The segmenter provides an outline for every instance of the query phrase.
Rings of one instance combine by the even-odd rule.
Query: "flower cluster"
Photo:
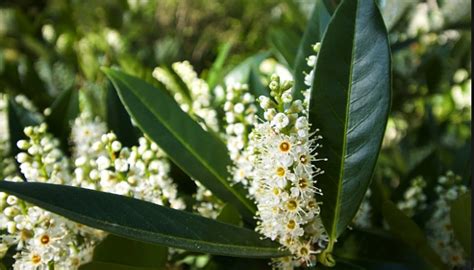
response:
[[[317,54],[318,54],[321,47],[321,45],[318,41],[318,43],[314,44],[312,48],[315,53],[314,55],[311,55],[306,58],[307,64],[307,66],[311,68],[310,72],[308,73],[305,72],[304,82],[307,87],[308,85],[308,87],[304,92],[303,90],[304,100],[304,105],[308,107],[311,91],[312,86],[314,79],[314,75],[317,58]]]
[[[91,259],[93,247],[104,237],[104,233],[83,226],[29,204],[15,197],[4,193],[0,193],[0,208],[2,212],[0,216],[0,231],[6,231],[5,235],[0,236],[2,245],[6,248],[14,247],[17,252],[14,256],[15,260],[14,269],[49,269],[51,264],[56,269],[74,269]],[[21,172],[27,181],[71,185],[72,179],[69,161],[59,148],[59,141],[47,132],[46,123],[38,126],[25,128],[25,134],[28,139],[18,141],[17,145],[22,151],[17,156]],[[13,174],[5,179],[12,181],[23,181],[20,177]]]
[[[451,223],[450,212],[451,203],[457,199],[461,195],[468,192],[468,188],[460,183],[461,178],[450,171],[444,176],[439,177],[438,184],[435,189],[438,196],[438,198],[434,205],[434,212],[426,224],[426,228],[428,232],[428,240],[433,249],[438,253],[442,260],[452,268],[466,266],[467,262],[465,259],[466,255],[460,243],[456,240]]]
[[[228,85],[226,89],[226,102],[224,103],[225,119],[225,125],[227,148],[234,165],[230,170],[232,174],[232,178],[231,181],[235,183],[241,183],[245,186],[248,186],[248,181],[247,176],[251,173],[247,171],[251,168],[251,162],[243,152],[248,143],[248,137],[251,130],[256,122],[256,114],[258,109],[255,104],[255,99],[253,95],[249,93],[248,86],[235,83],[234,84]]]
[[[107,133],[106,124],[86,113],[82,113],[73,123],[71,138],[73,163],[60,149],[58,140],[48,133],[46,124],[26,128],[25,133],[28,139],[19,141],[17,145],[23,151],[17,155],[22,175],[30,182],[42,182],[78,186],[91,189],[125,195],[182,210],[185,206],[183,200],[177,196],[177,187],[169,176],[169,164],[161,149],[154,143],[143,137],[139,139],[139,145],[128,148],[122,146],[113,133]],[[90,261],[94,247],[107,235],[103,232],[76,223],[29,204],[5,193],[0,193],[0,247],[0,258],[4,256],[8,249],[16,249],[14,269],[48,269],[52,265],[56,269],[76,269],[84,263]],[[12,173],[5,179],[11,181],[23,181],[20,177]]]
[[[217,118],[217,113],[212,106],[213,100],[209,86],[204,80],[200,79],[190,63],[187,61],[173,63],[172,66],[173,70],[180,78],[186,86],[190,93],[183,93],[174,79],[165,69],[157,67],[153,72],[153,76],[167,87],[174,95],[175,100],[179,103],[183,111],[187,112],[198,120],[206,130],[208,128],[216,133],[219,129],[219,126]]]
[[[172,93],[174,98],[184,112],[186,112],[198,121],[205,130],[210,130],[214,132],[219,132],[218,114],[214,107],[214,100],[208,85],[204,80],[200,79],[191,64],[187,61],[177,62],[172,64],[172,68],[186,86],[189,92],[183,91],[171,73],[166,68],[156,67],[153,72],[153,77],[166,86],[167,89]],[[216,218],[223,206],[223,203],[213,196],[211,191],[206,188],[196,180],[197,190],[193,197],[196,201],[193,209],[203,216],[210,218]]]
[[[410,217],[414,216],[416,212],[417,212],[426,208],[426,196],[423,191],[426,186],[426,181],[421,177],[415,177],[410,183],[410,187],[404,192],[404,196],[402,200],[397,203],[397,207]]]
[[[291,93],[292,81],[280,82],[279,76],[272,76],[270,84],[271,98],[263,96],[259,98],[260,107],[265,110],[264,115],[265,121],[256,124],[250,135],[247,150],[252,151],[249,158],[254,166],[249,171],[254,191],[253,196],[256,202],[258,209],[257,213],[258,223],[256,230],[272,240],[276,240],[293,254],[294,258],[277,260],[274,264],[281,268],[289,268],[296,264],[302,264],[311,265],[315,260],[314,254],[318,253],[321,244],[326,238],[319,217],[319,204],[314,196],[322,191],[315,186],[317,176],[324,172],[313,164],[323,159],[317,158],[317,150],[321,145],[316,142],[322,137],[311,134],[307,117],[307,113],[300,100],[293,100]]]

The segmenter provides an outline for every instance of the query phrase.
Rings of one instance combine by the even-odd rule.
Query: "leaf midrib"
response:
[[[160,120],[160,121],[170,133],[174,135],[174,136],[188,151],[192,153],[194,157],[208,169],[219,181],[229,191],[235,196],[239,199],[253,215],[256,211],[246,200],[242,198],[241,194],[234,189],[230,186],[226,179],[222,180],[220,174],[213,169],[205,160],[201,159],[201,157],[185,142],[169,127],[168,123],[161,118],[161,117],[147,107],[146,106],[147,110]],[[141,97],[134,92],[130,86],[126,81],[122,80],[117,76],[116,78],[126,85],[131,91],[135,97],[144,103],[149,105],[147,101],[140,98]],[[143,131],[143,127],[138,121],[134,121],[142,128]],[[168,155],[172,160],[176,162],[170,155]],[[124,106],[128,107],[125,103]],[[208,135],[212,136],[211,134]]]
[[[189,244],[180,246],[174,245],[178,247],[188,247],[193,246],[197,243],[199,243],[218,248],[223,247],[232,248],[235,250],[240,250],[244,251],[249,250],[262,251],[274,252],[276,249],[281,256],[288,254],[281,251],[277,248],[265,247],[258,247],[243,245],[227,245],[219,243],[204,241],[206,240],[191,240],[188,238],[177,236],[170,236],[157,232],[153,232],[113,223],[107,222],[99,219],[95,219],[76,212],[59,207],[52,204],[43,202],[40,200],[27,196],[15,191],[7,190],[7,192],[32,203],[36,205],[43,205],[49,208],[51,212],[59,212],[68,214],[71,220],[75,220],[80,223],[86,223],[83,221],[87,221],[91,224],[97,224],[104,227],[101,229],[113,228],[122,229],[130,232],[131,233],[135,233],[143,235],[143,233],[155,235],[168,241],[175,242],[176,239]],[[222,223],[224,225],[229,226],[233,226],[233,225]],[[224,252],[223,254],[228,255],[229,253]],[[245,252],[243,253],[247,254],[250,252]],[[259,258],[263,256],[255,256]],[[139,238],[143,240],[145,238]],[[5,190],[4,188],[0,188],[1,189]],[[243,228],[237,227],[239,229]]]
[[[347,128],[349,120],[350,102],[351,93],[353,84],[352,83],[352,77],[354,65],[355,51],[356,32],[357,26],[357,21],[359,10],[359,0],[356,0],[356,5],[355,9],[356,11],[353,30],[353,34],[351,50],[351,62],[349,74],[348,89],[346,104],[345,117],[344,129],[343,138],[343,152],[341,156],[341,161],[340,172],[338,181],[337,200],[334,217],[333,223],[331,227],[331,238],[333,242],[337,237],[337,228],[338,222],[337,222],[340,218],[341,205],[342,199],[342,185],[344,174],[345,163],[345,159],[347,148]]]

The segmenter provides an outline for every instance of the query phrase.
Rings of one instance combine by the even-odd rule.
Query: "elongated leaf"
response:
[[[298,43],[296,42],[300,37],[290,28],[275,28],[270,31],[268,36],[268,40],[270,47],[271,45],[272,50],[280,62],[285,64],[288,68],[292,68],[294,66],[295,58],[297,54],[298,48]]]
[[[259,70],[258,68],[261,62],[267,58],[271,54],[268,52],[263,52],[252,56],[248,58],[242,62],[233,69],[225,76],[224,81],[227,83],[238,83],[249,84],[249,88],[252,93],[257,97],[261,95],[269,96],[269,93],[259,80],[258,72]]]
[[[161,268],[138,267],[137,267],[126,265],[113,263],[103,262],[90,262],[80,267],[79,270],[156,270]]]
[[[28,126],[32,126],[37,125],[42,122],[40,115],[31,112],[16,102],[13,98],[8,98],[8,110],[7,114],[8,120],[8,136],[11,147],[11,156],[14,157],[21,151],[17,146],[17,143],[19,140],[26,139],[26,135],[24,133],[24,128]],[[19,167],[19,163],[15,160],[17,171],[22,177]]]
[[[304,83],[305,74],[310,72],[311,68],[307,66],[306,58],[310,55],[314,54],[312,47],[314,44],[321,41],[328,24],[331,16],[323,3],[323,0],[316,0],[311,17],[310,17],[304,34],[301,42],[300,43],[294,63],[293,74],[295,82],[293,89],[293,93],[296,98],[303,98],[302,91],[308,88]]]
[[[337,237],[343,232],[355,215],[370,183],[380,148],[389,112],[391,92],[391,65],[389,44],[385,27],[381,16],[373,0],[344,0],[333,16],[323,40],[316,67],[310,103],[310,122],[313,128],[319,128],[323,137],[319,155],[329,160],[319,165],[326,171],[317,181],[325,195],[321,197],[323,204],[321,214],[323,223],[330,237],[329,252]]]
[[[106,116],[107,124],[108,128],[116,134],[119,140],[126,146],[130,147],[138,144],[139,132],[132,124],[129,116],[116,92],[113,88],[111,83],[107,90],[107,109]]]
[[[163,269],[167,261],[168,253],[168,248],[161,246],[128,239],[114,235],[108,235],[94,250],[93,258],[92,262],[112,263],[117,264],[136,267],[147,267],[157,269]]]
[[[213,89],[220,81],[222,76],[224,65],[229,53],[232,46],[232,44],[230,43],[225,43],[219,47],[219,51],[216,59],[212,65],[209,71],[209,74],[207,80],[210,89]]]
[[[65,152],[69,152],[68,144],[68,140],[70,135],[71,127],[71,122],[76,118],[79,113],[79,106],[78,91],[72,88],[65,91],[56,99],[51,107],[51,113],[47,116],[46,121],[48,125],[50,132],[56,136],[61,142],[61,147]]]
[[[112,81],[120,97],[122,102],[141,130],[157,143],[180,168],[193,178],[198,180],[221,199],[234,205],[248,220],[252,219],[255,208],[252,202],[245,197],[243,190],[238,190],[236,186],[231,186],[228,179],[230,176],[227,169],[231,162],[226,147],[222,141],[205,131],[189,116],[179,108],[178,104],[163,90],[157,89],[145,82],[116,70],[106,69],[104,71]]]
[[[414,221],[413,221],[397,208],[390,200],[384,200],[382,207],[382,212],[384,217],[390,228],[390,231],[399,239],[419,254],[431,267],[431,269],[448,269],[433,249],[429,245],[423,232]]]
[[[260,235],[251,230],[219,222],[186,212],[180,211],[135,199],[108,193],[68,186],[39,183],[23,183],[0,181],[0,190],[18,197],[45,209],[80,223],[109,232],[116,235],[134,240],[148,243],[180,248],[187,250],[229,256],[263,258],[281,256],[286,254],[280,251],[277,244],[268,240],[260,240]]]
[[[423,259],[417,256],[415,251],[408,246],[385,231],[373,230],[354,230],[345,234],[339,239],[340,243],[334,248],[334,255],[339,259],[344,259],[355,263],[369,269],[385,269],[390,266],[395,269],[410,269],[414,270],[427,269],[431,269],[425,264]],[[384,248],[380,248],[380,243],[383,243]]]
[[[471,193],[467,192],[459,197],[457,200],[452,203],[451,207],[450,216],[453,229],[456,238],[461,244],[467,256],[471,257],[472,252],[471,239]]]

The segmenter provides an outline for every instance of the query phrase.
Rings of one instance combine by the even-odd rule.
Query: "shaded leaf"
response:
[[[11,151],[11,156],[14,157],[22,151],[17,147],[17,141],[24,139],[28,139],[24,133],[24,128],[28,126],[34,126],[40,124],[42,121],[38,114],[33,113],[26,109],[15,101],[13,98],[8,98],[8,110],[7,114],[8,120],[8,135]],[[15,162],[17,165],[17,170],[20,175],[22,175],[19,168],[19,164],[15,158]]]
[[[370,182],[381,146],[389,111],[391,94],[391,65],[389,44],[384,22],[373,0],[347,0],[342,2],[333,16],[323,40],[315,70],[315,75],[311,95],[309,116],[312,127],[319,128],[323,146],[319,151],[319,155],[329,160],[319,165],[326,172],[319,177],[318,183],[324,194],[321,198],[323,205],[321,216],[324,225],[330,237],[329,252],[335,240],[344,231],[355,215],[366,192]]]
[[[328,24],[331,16],[322,1],[323,0],[317,0],[302,39],[300,43],[294,63],[293,74],[295,82],[293,89],[294,96],[299,99],[303,98],[302,91],[308,88],[304,83],[305,73],[309,73],[311,68],[307,66],[306,58],[310,55],[315,55],[311,45],[321,41]]]
[[[264,85],[260,82],[259,75],[259,66],[261,62],[267,58],[271,54],[268,52],[261,52],[250,57],[245,60],[235,67],[225,76],[224,80],[227,84],[236,83],[249,84],[249,90],[257,97],[263,95],[268,96],[269,94]]]
[[[107,96],[106,100],[107,104],[106,121],[108,128],[116,134],[118,139],[126,146],[130,147],[138,144],[139,133],[135,127],[133,126],[129,116],[112,85],[111,83],[107,90]]]
[[[390,231],[399,239],[419,254],[431,267],[431,269],[448,269],[446,267],[438,255],[429,245],[423,232],[414,221],[413,221],[397,208],[394,203],[388,200],[384,200],[382,207],[382,213],[386,221],[390,228]]]
[[[471,193],[467,192],[454,201],[451,206],[450,215],[451,221],[456,239],[460,242],[463,248],[466,255],[470,258],[472,253],[471,232]]]
[[[137,267],[112,263],[102,262],[91,262],[86,264],[79,267],[80,270],[155,270],[162,269],[160,268],[159,268]]]
[[[69,152],[68,146],[68,142],[71,130],[71,122],[78,116],[79,112],[79,104],[78,91],[72,88],[61,93],[51,106],[51,113],[46,117],[46,121],[49,130],[55,137],[59,139],[61,143],[61,147],[65,152]]]
[[[108,235],[106,239],[104,240],[95,248],[92,262],[112,263],[136,267],[147,267],[157,269],[162,269],[167,262],[168,250],[166,247],[156,245],[133,240],[113,235]]]
[[[240,214],[236,208],[229,204],[225,204],[224,206],[217,217],[216,220],[224,223],[235,225],[241,227],[243,226],[242,218],[241,218]]]
[[[104,69],[104,71],[112,81],[125,107],[142,131],[158,144],[167,153],[171,160],[190,176],[198,180],[218,197],[234,205],[248,219],[252,221],[256,206],[245,196],[242,188],[238,189],[238,186],[231,186],[229,180],[230,175],[227,169],[231,162],[225,145],[220,139],[207,132],[189,116],[181,110],[177,103],[169,96],[165,90],[157,89],[145,82],[116,70]]]
[[[341,237],[340,242],[335,248],[334,253],[336,258],[350,261],[369,269],[385,269],[390,268],[397,269],[411,269],[415,270],[422,269],[429,269],[422,259],[416,256],[415,251],[402,242],[384,231],[366,230],[361,230],[357,229],[349,232]],[[384,248],[380,248],[380,243],[383,243]]]
[[[47,210],[82,224],[109,232],[119,236],[148,243],[185,249],[192,251],[208,253],[227,256],[261,258],[275,257],[287,254],[278,249],[278,244],[268,240],[261,240],[260,235],[252,230],[246,229],[223,223],[186,212],[173,209],[131,198],[108,193],[68,186],[39,183],[24,183],[0,181],[0,190],[13,195]]]
[[[294,67],[295,58],[297,54],[298,48],[298,42],[299,38],[297,34],[290,29],[285,29],[275,28],[270,31],[268,38],[269,43],[272,48],[272,50],[280,62],[285,64],[289,68]]]

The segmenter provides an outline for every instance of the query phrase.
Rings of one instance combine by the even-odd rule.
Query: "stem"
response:
[[[332,257],[332,253],[334,245],[334,240],[331,238],[327,248],[318,256],[318,261],[319,261],[324,265],[330,267],[334,267],[336,264],[336,262],[333,256]]]

